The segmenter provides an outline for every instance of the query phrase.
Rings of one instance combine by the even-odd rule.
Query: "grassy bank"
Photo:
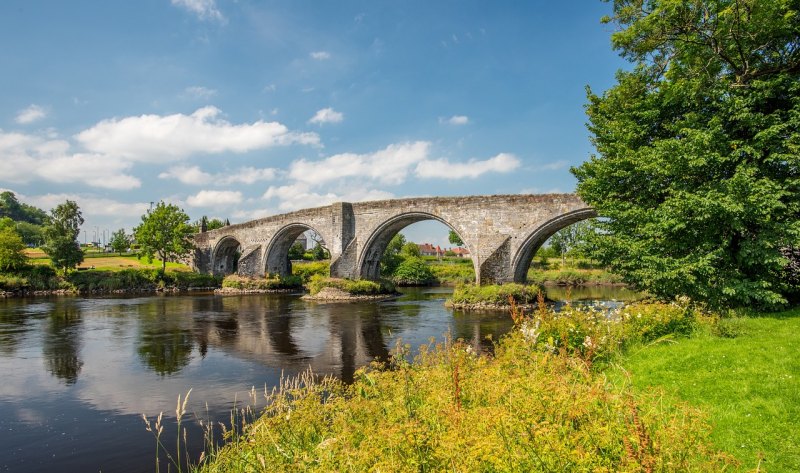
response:
[[[665,405],[672,406],[687,402],[707,413],[713,427],[710,438],[715,447],[735,455],[745,471],[800,472],[800,324],[800,309],[786,312],[722,321],[721,337],[707,331],[701,331],[691,338],[659,344],[631,352],[622,363],[626,372],[614,372],[616,382],[624,382],[628,376],[637,392],[648,392],[652,386],[662,388],[665,394]]]
[[[537,302],[537,297],[541,291],[541,288],[535,285],[524,285],[512,283],[498,285],[487,285],[477,286],[473,284],[463,284],[459,285],[455,288],[451,297],[447,303],[451,305],[477,305],[481,304],[499,306],[509,306],[509,299],[513,299],[516,304],[525,305],[533,304]]]
[[[220,285],[221,279],[213,276],[183,271],[168,271],[163,275],[156,269],[124,269],[116,271],[98,270],[72,271],[66,277],[57,273],[52,267],[34,265],[9,274],[0,274],[0,290],[13,292],[23,290],[27,292],[34,291],[53,291],[58,290],[77,293],[84,292],[109,292],[123,290],[151,290],[169,287],[175,287],[181,289],[216,287]]]
[[[559,315],[542,308],[530,318],[515,314],[518,329],[498,341],[493,357],[474,353],[471,346],[457,342],[422,348],[414,360],[409,359],[409,347],[398,346],[389,367],[374,366],[357,372],[354,384],[347,386],[333,379],[315,380],[311,375],[282,385],[281,389],[269,395],[262,416],[231,434],[225,447],[205,453],[201,472],[282,471],[717,471],[731,468],[732,460],[712,447],[707,438],[710,431],[703,414],[682,404],[662,404],[659,393],[633,388],[629,385],[609,383],[602,369],[624,350],[661,340],[689,336],[702,318],[688,307],[659,304],[633,307],[616,313],[613,322],[596,312],[571,309]]]
[[[353,280],[346,279],[325,277],[320,275],[316,275],[311,277],[307,285],[310,294],[315,295],[325,288],[335,288],[354,296],[363,295],[372,295],[391,294],[395,292],[395,288],[393,284],[387,281]]]
[[[294,289],[299,289],[303,287],[303,281],[300,276],[294,275],[282,277],[269,275],[263,278],[257,278],[241,277],[237,275],[228,275],[222,281],[222,287],[226,288],[242,290],[268,291]]]

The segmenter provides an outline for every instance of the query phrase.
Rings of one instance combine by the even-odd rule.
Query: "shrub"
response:
[[[314,275],[310,280],[308,284],[309,291],[312,295],[316,294],[324,288],[329,287],[336,288],[353,295],[370,295],[389,294],[394,293],[395,289],[394,285],[389,281],[383,280],[379,281],[361,280],[354,280],[325,277],[318,275]]]
[[[296,275],[287,276],[283,277],[270,275],[264,278],[253,278],[243,277],[236,275],[229,275],[224,278],[222,282],[222,287],[246,290],[270,290],[297,289],[302,287],[302,279]]]
[[[319,261],[317,262],[310,262],[298,263],[296,262],[292,264],[292,270],[293,274],[299,276],[304,283],[308,282],[313,275],[329,276],[330,272],[330,261]]]
[[[430,264],[429,267],[434,276],[439,282],[456,283],[470,283],[475,281],[475,275],[471,260],[467,259],[443,262],[438,264]],[[462,261],[467,263],[471,264],[463,264]]]
[[[404,260],[395,270],[392,277],[393,281],[399,285],[426,285],[435,281],[435,277],[428,265],[421,258],[415,257],[409,257]]]
[[[477,286],[473,284],[464,284],[456,287],[451,298],[453,303],[464,304],[477,304],[481,303],[495,305],[509,305],[509,297],[517,304],[533,304],[537,299],[537,295],[541,291],[541,287],[534,285],[524,285],[513,283],[498,285],[487,285]]]

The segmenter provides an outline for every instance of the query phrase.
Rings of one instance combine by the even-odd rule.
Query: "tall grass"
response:
[[[513,309],[517,328],[497,342],[493,357],[475,353],[470,345],[447,339],[441,344],[421,347],[417,356],[411,358],[409,345],[398,345],[388,366],[374,364],[358,371],[351,386],[331,378],[318,379],[307,374],[266,394],[266,406],[260,419],[247,424],[222,447],[210,450],[198,468],[202,472],[281,471],[722,471],[734,465],[731,458],[709,447],[707,421],[698,411],[679,404],[663,405],[659,393],[635,392],[628,386],[612,386],[594,362],[605,357],[604,351],[616,351],[635,343],[651,343],[670,333],[680,336],[696,323],[698,314],[687,307],[661,304],[631,308],[610,318],[598,318],[588,312],[577,333],[571,325],[581,321],[579,308],[562,317],[543,306],[530,315]]]

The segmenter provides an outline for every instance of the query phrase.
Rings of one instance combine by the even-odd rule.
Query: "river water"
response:
[[[476,350],[491,350],[490,334],[495,339],[512,328],[509,316],[503,313],[459,313],[442,306],[451,289],[445,288],[404,289],[404,295],[396,300],[378,303],[317,303],[300,300],[299,295],[272,295],[218,296],[206,294],[130,297],[0,299],[0,471],[29,472],[137,472],[155,469],[155,444],[141,417],[143,413],[152,418],[164,410],[166,419],[165,437],[174,446],[174,412],[177,397],[191,389],[187,432],[190,454],[196,459],[202,448],[202,432],[195,418],[226,420],[235,401],[247,400],[252,387],[261,392],[278,384],[281,376],[292,376],[311,368],[316,374],[336,376],[350,382],[356,369],[376,358],[386,358],[399,340],[414,347],[448,335],[472,344]],[[628,296],[615,289],[605,293],[584,295],[595,300]],[[580,299],[581,291],[574,291],[570,297]]]

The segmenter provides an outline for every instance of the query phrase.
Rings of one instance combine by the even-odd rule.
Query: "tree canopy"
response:
[[[63,270],[65,274],[83,261],[84,255],[77,240],[80,231],[80,227],[84,222],[81,211],[76,202],[68,200],[64,203],[59,205],[52,209],[48,225],[43,228],[45,243],[42,248],[46,254],[50,257],[52,266]]]
[[[27,259],[23,251],[25,247],[22,239],[12,226],[0,226],[0,271],[11,271],[19,269],[23,267],[27,264]]]
[[[450,243],[460,247],[464,246],[464,243],[460,236],[453,230],[450,230],[449,233],[449,238],[448,238]]]
[[[620,28],[612,37],[612,45],[635,66],[617,74],[617,84],[600,96],[588,90],[588,125],[597,154],[573,171],[578,180],[578,193],[603,216],[594,243],[593,256],[623,276],[625,280],[660,297],[689,296],[716,306],[779,306],[799,289],[785,276],[792,248],[800,248],[800,12],[796,0],[614,0],[612,17],[604,19]]]
[[[120,229],[112,233],[109,243],[113,251],[120,254],[126,251],[130,246],[130,239],[126,233],[121,227]]]
[[[184,211],[172,204],[166,204],[162,201],[157,204],[155,208],[143,215],[141,224],[134,229],[134,234],[136,241],[141,247],[141,254],[146,257],[148,262],[152,262],[154,255],[162,261],[162,274],[166,271],[166,261],[177,259],[190,253],[194,246],[190,237],[195,231],[194,227],[189,224],[189,218]]]

